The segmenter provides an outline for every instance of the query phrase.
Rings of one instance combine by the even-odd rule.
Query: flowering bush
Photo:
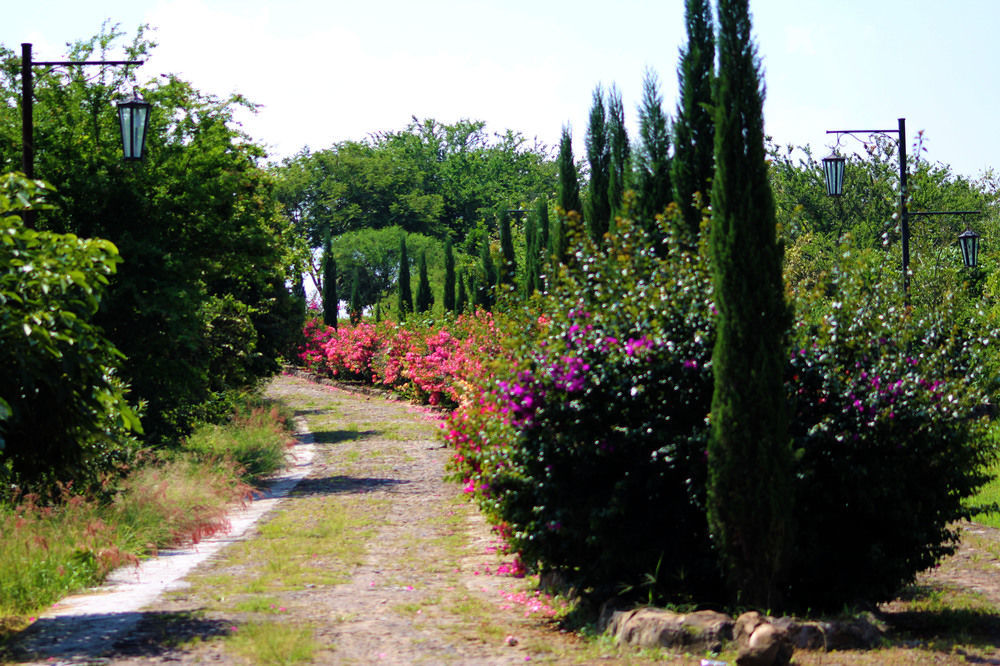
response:
[[[790,602],[797,606],[836,609],[849,602],[889,600],[918,573],[954,550],[953,522],[968,515],[962,503],[985,480],[981,470],[993,453],[982,422],[975,418],[988,383],[974,362],[995,335],[978,329],[972,319],[956,325],[960,318],[950,297],[923,314],[901,303],[895,284],[884,288],[862,263],[842,272],[833,285],[834,299],[799,299],[800,319],[793,333],[793,350],[788,369],[788,397],[792,408],[791,431],[799,457],[796,480],[797,549],[788,573]]]
[[[461,402],[463,394],[489,374],[489,365],[505,358],[494,318],[490,313],[478,311],[474,314],[461,316],[442,325],[430,322],[412,321],[401,324],[386,322],[375,324],[364,322],[335,329],[326,326],[317,318],[308,320],[304,331],[305,343],[299,352],[299,360],[306,369],[326,376],[361,381],[395,390],[415,400],[433,405],[456,405]]]
[[[704,516],[705,450],[705,418],[711,397],[711,314],[706,270],[676,250],[665,261],[657,258],[645,233],[623,223],[606,254],[591,253],[545,302],[545,313],[534,329],[521,335],[517,363],[506,377],[495,377],[479,400],[452,414],[445,436],[456,449],[453,465],[457,474],[467,478],[466,489],[495,520],[506,526],[513,546],[529,566],[558,570],[574,583],[601,596],[649,583],[661,594],[713,591],[716,580]]]
[[[702,261],[667,249],[661,261],[642,249],[647,241],[626,223],[605,254],[577,253],[584,258],[576,274],[557,287],[533,333],[523,335],[509,373],[486,382],[479,398],[452,413],[444,435],[455,450],[452,466],[465,488],[508,536],[528,567],[559,570],[570,580],[600,596],[626,589],[676,600],[680,593],[703,599],[717,590],[720,579],[704,516],[707,426],[712,390],[710,362],[714,337],[710,285]],[[796,453],[793,505],[796,547],[785,568],[785,605],[837,611],[850,602],[886,600],[951,549],[955,536],[948,526],[967,514],[962,503],[984,479],[980,471],[993,453],[977,415],[987,383],[972,361],[993,338],[944,304],[922,315],[901,304],[893,284],[882,288],[863,265],[846,269],[821,299],[799,299],[785,388],[790,407],[790,433]]]

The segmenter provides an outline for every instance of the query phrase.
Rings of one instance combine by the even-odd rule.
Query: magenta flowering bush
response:
[[[568,581],[600,598],[648,585],[659,596],[714,594],[717,580],[704,515],[706,413],[711,397],[711,314],[707,271],[678,250],[662,260],[653,252],[646,234],[623,223],[605,254],[592,254],[547,297],[535,327],[514,337],[517,363],[485,385],[478,400],[455,411],[447,422],[446,438],[455,449],[452,468],[489,516],[502,527],[529,570],[558,570]]]

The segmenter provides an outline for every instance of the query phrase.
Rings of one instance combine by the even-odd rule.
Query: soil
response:
[[[664,654],[643,655],[580,639],[559,629],[551,618],[554,601],[536,595],[529,580],[502,573],[507,563],[485,521],[463,495],[461,485],[442,480],[448,455],[435,434],[442,414],[363,389],[316,383],[304,377],[283,375],[272,382],[268,393],[286,401],[313,430],[299,439],[316,450],[311,462],[301,464],[304,479],[230,547],[212,555],[187,577],[187,587],[165,593],[140,608],[61,617],[56,613],[27,629],[13,647],[20,664],[187,664],[296,663],[291,654],[245,656],[233,639],[256,622],[276,622],[289,635],[302,630],[313,637],[312,663],[476,664],[551,663],[663,663]],[[271,611],[245,610],[246,594],[218,591],[251,580],[274,556],[263,538],[269,522],[306,512],[307,503],[319,498],[326,502],[354,502],[368,523],[357,529],[368,534],[358,557],[345,554],[323,560],[324,570],[343,577],[337,581],[291,585],[270,591]],[[1000,606],[1000,531],[977,526],[965,526],[960,552],[917,581],[921,586],[972,591],[994,609]],[[985,622],[973,656],[977,662],[1000,664],[998,615],[992,610],[981,618]],[[890,663],[960,663],[969,655],[952,645],[929,651],[921,644]],[[880,663],[878,656],[816,655],[800,663]],[[904,600],[882,609],[903,626],[912,620]],[[76,649],[60,649],[45,637],[55,632],[76,637]],[[701,655],[667,655],[672,663],[699,664]],[[256,558],[247,562],[231,554],[240,547],[250,548]]]

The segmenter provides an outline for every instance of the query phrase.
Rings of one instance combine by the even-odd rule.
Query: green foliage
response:
[[[590,234],[595,243],[602,244],[604,235],[609,231],[611,211],[611,204],[609,200],[609,192],[611,161],[611,152],[606,119],[607,112],[602,88],[598,86],[594,92],[585,142],[590,169],[589,196],[589,206],[586,217]]]
[[[658,233],[658,226],[654,222],[657,215],[662,215],[673,197],[671,181],[670,132],[667,118],[663,111],[658,81],[654,72],[647,70],[643,82],[643,93],[639,111],[639,141],[636,151],[636,195],[633,209],[637,219],[647,222],[651,232]]]
[[[983,471],[997,456],[980,414],[987,396],[995,392],[995,374],[981,362],[996,343],[996,328],[967,314],[957,293],[921,313],[904,305],[897,281],[886,278],[884,269],[865,255],[841,247],[842,264],[831,279],[829,298],[823,290],[802,294],[795,305],[801,316],[793,332],[791,360],[786,369],[786,385],[791,414],[790,431],[797,454],[795,485],[796,541],[788,577],[787,601],[792,607],[835,610],[860,601],[871,603],[890,600],[918,574],[952,552],[958,540],[955,524],[968,515],[963,503],[986,480]]]
[[[441,239],[448,235],[460,243],[478,220],[490,218],[493,212],[523,197],[531,198],[551,193],[555,187],[555,170],[545,146],[529,141],[517,132],[488,133],[484,121],[461,120],[451,125],[416,118],[404,131],[375,133],[363,142],[347,141],[317,152],[304,151],[277,167],[278,196],[300,233],[308,239],[312,248],[320,245],[324,228],[336,234],[363,229],[379,229],[393,226]]]
[[[785,336],[791,319],[782,281],[782,246],[776,241],[774,205],[767,174],[759,64],[753,43],[747,0],[719,0],[719,74],[716,82],[715,171],[712,194],[711,256],[715,303],[718,313],[715,347],[712,358],[714,379],[709,446],[708,522],[732,590],[740,601],[764,608],[780,605],[781,578],[793,537],[791,523],[793,500],[791,490],[792,460],[784,392]]]
[[[323,246],[322,265],[322,303],[324,324],[337,328],[339,316],[339,300],[337,292],[337,267],[330,236],[326,235]],[[357,268],[355,266],[355,282]]]
[[[247,376],[259,378],[276,370],[278,357],[291,351],[302,315],[301,304],[289,293],[290,267],[301,264],[296,243],[273,198],[272,179],[258,166],[264,152],[242,135],[233,118],[238,109],[253,107],[237,94],[224,100],[202,94],[176,77],[161,77],[140,88],[141,95],[153,105],[147,142],[148,158],[140,165],[123,163],[113,101],[135,85],[132,68],[61,68],[35,72],[36,171],[57,188],[52,200],[59,212],[40,211],[36,228],[113,241],[123,260],[108,289],[94,321],[125,356],[119,374],[131,386],[134,398],[147,404],[143,422],[149,444],[174,443],[203,412],[201,404],[219,399],[214,386],[232,386]],[[219,354],[208,342],[214,315],[228,295],[247,307],[241,309],[255,331],[256,348],[234,377],[214,377],[212,364]],[[70,45],[67,55],[70,60],[112,60],[123,33],[112,27],[94,38]],[[0,106],[0,165],[19,162],[19,114],[15,105]],[[19,89],[18,59],[4,48],[0,89],[11,100]],[[153,48],[142,30],[122,49],[127,59],[146,60]]]
[[[688,41],[686,47],[682,49],[678,71],[679,87],[679,102],[674,124],[674,155],[671,166],[671,175],[674,192],[673,199],[681,209],[685,228],[692,238],[697,238],[702,215],[700,207],[695,201],[695,193],[701,193],[706,200],[712,190],[714,131],[713,109],[715,102],[712,91],[715,56],[714,32],[711,4],[708,0],[685,0],[685,18]]]
[[[499,227],[501,259],[497,277],[497,284],[510,285],[514,284],[516,275],[516,262],[514,248],[512,238],[509,214],[505,212],[500,216],[499,223]]]
[[[460,314],[466,311],[468,300],[466,289],[466,281],[465,272],[463,271],[459,273],[457,284],[457,291],[455,303],[455,312]],[[471,293],[475,293],[473,289]]]
[[[352,279],[349,304],[350,318],[353,324],[357,324],[361,320],[363,312],[363,307],[360,294],[360,285],[359,268],[356,264],[352,272]]]
[[[426,250],[420,253],[418,264],[418,285],[415,303],[415,310],[419,313],[425,313],[430,310],[434,300],[428,276],[426,256]]]
[[[521,289],[521,296],[525,299],[529,298],[535,291],[540,289],[540,274],[539,263],[541,259],[541,252],[539,246],[539,233],[536,226],[537,216],[533,210],[527,217],[525,224],[524,238],[525,242],[525,253],[524,268]]]
[[[45,184],[11,173],[0,179],[0,489],[0,499],[12,491],[34,489],[55,493],[56,481],[76,483],[77,487],[91,487],[128,460],[136,446],[131,433],[142,433],[136,410],[126,401],[126,385],[116,374],[124,358],[93,321],[107,286],[121,260],[114,244],[102,239],[85,240],[72,235],[26,229],[20,216],[25,210],[41,208]]]
[[[412,291],[410,285],[410,269],[406,243],[406,234],[404,233],[399,235],[399,266],[397,276],[397,314],[400,321],[403,321],[408,313],[413,311]]]
[[[714,592],[718,582],[704,519],[705,441],[704,420],[711,393],[712,326],[709,277],[704,264],[692,262],[676,243],[666,259],[658,258],[643,227],[624,218],[605,252],[595,253],[589,241],[576,251],[584,258],[578,268],[565,273],[540,303],[545,314],[537,327],[520,321],[509,331],[519,363],[502,374],[473,410],[457,416],[462,430],[484,439],[461,451],[482,474],[472,479],[483,508],[501,523],[529,567],[561,571],[571,583],[601,599],[646,581],[646,574],[661,570],[654,589],[659,597]]]
[[[569,127],[564,126],[562,130],[558,159],[558,178],[559,182],[558,197],[558,206],[565,212],[574,211],[583,212],[580,196],[580,188],[577,168],[574,160],[572,148],[572,135]]]
[[[631,186],[630,177],[632,168],[631,161],[631,150],[626,128],[624,109],[620,92],[613,84],[609,93],[607,121],[606,127],[609,141],[610,161],[608,191],[612,219],[621,213],[624,201],[624,192]]]
[[[481,245],[480,252],[480,266],[483,277],[483,281],[474,288],[472,290],[475,295],[477,305],[487,310],[491,310],[495,300],[495,288],[498,283],[498,273],[492,255],[490,248],[489,243],[485,242]]]
[[[452,242],[449,237],[445,244],[445,256],[444,260],[445,270],[445,274],[443,294],[443,307],[446,312],[462,311],[456,307],[456,284],[455,261]]]

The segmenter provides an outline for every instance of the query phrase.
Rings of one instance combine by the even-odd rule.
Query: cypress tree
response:
[[[590,234],[596,244],[601,245],[604,234],[608,231],[611,211],[609,199],[610,164],[611,156],[606,123],[606,112],[602,87],[598,86],[594,92],[585,142],[590,170],[589,197],[590,205],[587,218]]]
[[[404,321],[407,313],[412,312],[413,308],[412,293],[410,285],[410,280],[409,263],[405,241],[405,234],[401,234],[400,239],[398,282],[398,293],[397,308],[399,320]]]
[[[488,310],[492,309],[493,301],[493,293],[494,289],[498,283],[498,276],[495,264],[492,258],[488,241],[484,241],[480,251],[481,266],[484,280],[484,284],[478,286],[477,293],[477,304]]]
[[[546,288],[546,281],[551,272],[550,225],[547,199],[541,197],[536,200],[534,215],[535,215],[535,231],[537,242],[536,256],[537,260],[536,268],[537,274],[537,289],[544,292]]]
[[[456,310],[456,283],[455,266],[452,242],[449,237],[445,244],[445,255],[444,259],[445,269],[445,275],[443,297],[443,307],[445,312],[452,312]]]
[[[671,168],[670,147],[670,136],[667,118],[663,111],[657,76],[652,70],[647,70],[644,77],[642,99],[639,111],[639,139],[636,161],[636,215],[651,230],[656,230],[655,217],[663,213],[673,196],[670,173]]]
[[[625,113],[620,92],[614,84],[609,92],[607,127],[608,131],[610,155],[609,183],[608,188],[611,220],[621,213],[625,191],[630,185],[629,181],[631,172],[631,150],[625,122]]]
[[[571,131],[568,126],[564,126],[562,130],[558,160],[557,164],[559,181],[558,205],[564,212],[575,211],[582,213],[582,209],[578,174],[573,156]]]
[[[715,172],[712,189],[711,265],[717,314],[717,336],[712,358],[714,378],[708,458],[707,512],[710,529],[732,588],[740,602],[764,608],[779,607],[782,570],[791,541],[791,490],[792,460],[784,386],[786,332],[791,320],[782,279],[782,247],[776,238],[775,206],[769,183],[763,129],[763,91],[758,57],[752,40],[748,0],[719,0],[719,71],[716,90]]]
[[[336,262],[333,254],[331,236],[327,233],[324,240],[322,263],[322,292],[321,297],[323,309],[323,323],[336,329],[339,312],[339,304],[336,285],[337,279],[337,273]]]
[[[529,298],[538,287],[538,256],[539,252],[538,237],[534,211],[527,216],[524,229],[525,247],[525,261],[521,291],[523,299]]]
[[[672,176],[674,199],[681,211],[684,227],[691,239],[697,239],[700,229],[702,212],[693,202],[696,193],[701,193],[707,202],[710,193],[714,166],[713,141],[714,131],[712,81],[715,56],[714,31],[709,0],[686,0],[686,21],[688,40],[686,48],[682,49],[678,71],[679,85],[679,100],[674,126],[674,155],[672,163]]]
[[[349,315],[352,323],[356,325],[362,319],[363,307],[360,298],[360,286],[359,269],[356,264],[352,273],[352,285],[350,294],[349,309]]]
[[[499,224],[501,256],[501,263],[498,273],[498,284],[505,285],[514,285],[516,278],[516,261],[511,232],[509,213],[505,212],[500,215]]]
[[[431,309],[433,302],[433,296],[429,282],[426,259],[426,250],[422,250],[418,262],[418,284],[416,296],[415,307],[416,311],[420,313],[424,313]]]
[[[457,292],[455,304],[455,309],[456,313],[461,314],[465,311],[468,302],[465,285],[466,280],[464,270],[458,275]]]

